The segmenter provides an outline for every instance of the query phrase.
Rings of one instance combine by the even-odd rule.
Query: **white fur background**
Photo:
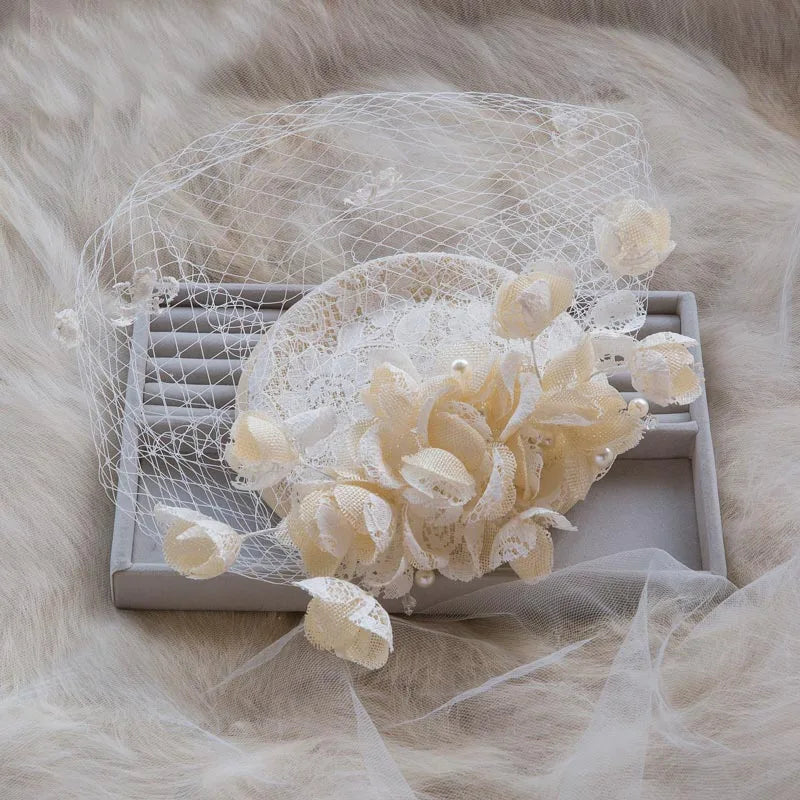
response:
[[[796,797],[800,778],[798,564],[790,560],[800,539],[800,281],[794,271],[800,258],[800,6],[791,2],[664,0],[490,2],[477,0],[274,0],[90,4],[65,1],[7,9],[0,46],[0,629],[0,798],[499,797]],[[619,108],[640,117],[649,140],[656,183],[672,213],[677,250],[655,277],[654,288],[692,289],[698,296],[731,580],[740,586],[759,581],[731,598],[689,633],[683,616],[684,645],[659,666],[660,724],[636,734],[646,745],[631,776],[618,764],[582,785],[563,776],[591,721],[636,619],[614,621],[571,669],[504,690],[491,701],[506,717],[451,720],[440,728],[392,729],[391,716],[427,707],[408,698],[416,692],[433,701],[564,645],[533,625],[490,631],[462,625],[453,651],[445,630],[410,627],[399,634],[406,655],[378,676],[353,675],[291,642],[301,673],[262,668],[211,692],[212,687],[297,621],[285,615],[117,612],[109,603],[108,558],[113,509],[97,483],[95,457],[74,361],[51,337],[53,311],[71,304],[80,248],[140,172],[198,137],[251,114],[336,91],[444,88],[494,91]],[[652,636],[669,637],[668,597],[648,608]],[[706,606],[715,589],[696,589]],[[596,749],[588,762],[608,757]]]

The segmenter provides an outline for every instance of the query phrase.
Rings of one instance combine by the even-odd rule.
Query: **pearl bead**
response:
[[[414,581],[419,588],[428,588],[434,583],[436,575],[432,570],[417,570],[414,577]]]
[[[631,400],[628,405],[628,410],[631,415],[640,419],[645,417],[649,412],[649,403],[644,397],[636,397]]]
[[[454,374],[460,375],[465,373],[469,368],[469,362],[465,359],[457,359],[452,362],[451,369]]]
[[[597,466],[601,468],[605,468],[609,466],[614,459],[614,453],[610,448],[606,447],[594,456],[594,460]]]

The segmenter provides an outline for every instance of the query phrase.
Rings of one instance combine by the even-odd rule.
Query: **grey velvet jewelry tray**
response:
[[[136,514],[138,496],[158,495],[159,486],[169,481],[170,468],[154,469],[152,459],[141,459],[138,448],[140,439],[130,409],[148,406],[148,377],[156,371],[175,380],[168,391],[175,395],[168,410],[160,397],[151,424],[169,426],[172,409],[180,416],[212,413],[223,419],[233,416],[235,385],[227,376],[232,366],[227,359],[213,360],[223,347],[227,356],[245,357],[278,314],[303,295],[300,288],[282,285],[213,285],[184,287],[167,310],[137,318],[133,331],[115,523],[111,555],[111,584],[116,607],[146,609],[304,611],[308,596],[294,586],[270,584],[231,573],[206,581],[187,580],[165,565],[157,541],[152,537],[154,520],[146,511]],[[620,457],[606,476],[592,487],[588,497],[568,513],[578,532],[554,532],[555,569],[626,550],[645,548],[661,548],[690,568],[725,575],[726,569],[712,442],[705,393],[688,407],[654,408],[658,423],[637,447]],[[639,336],[667,330],[700,339],[695,295],[685,292],[651,292],[648,299],[648,316]],[[418,611],[443,600],[516,577],[507,567],[470,583],[456,583],[439,576],[430,588],[414,588]],[[614,382],[626,396],[633,396],[629,375],[615,375]],[[227,486],[232,476],[220,469],[211,471],[220,486]],[[401,611],[399,600],[384,603],[390,611]],[[230,297],[238,298],[231,309]]]

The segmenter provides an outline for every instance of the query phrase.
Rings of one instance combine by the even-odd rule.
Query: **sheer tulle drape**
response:
[[[798,769],[794,740],[800,683],[798,560],[793,560],[740,591],[722,577],[688,570],[661,551],[643,550],[614,556],[561,571],[534,584],[509,583],[437,606],[430,615],[394,619],[396,651],[385,668],[373,674],[310,648],[296,628],[210,692],[214,702],[224,703],[226,692],[257,692],[278,734],[311,738],[337,728],[336,751],[319,760],[317,777],[339,790],[372,797],[513,798],[720,798],[788,797],[785,786]],[[414,775],[414,790],[402,777]]]

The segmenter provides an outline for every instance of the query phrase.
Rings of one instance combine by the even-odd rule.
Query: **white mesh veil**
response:
[[[634,363],[632,334],[644,323],[648,276],[672,249],[667,212],[654,208],[645,146],[637,121],[623,114],[504,96],[469,94],[381,94],[331,98],[299,104],[205,137],[145,175],[88,244],[77,310],[81,367],[92,397],[103,484],[116,495],[119,512],[134,515],[163,545],[166,560],[189,577],[209,578],[226,569],[273,583],[305,582],[314,610],[334,601],[322,576],[338,576],[413,609],[413,584],[428,585],[435,569],[453,580],[468,581],[506,562],[528,579],[549,571],[553,548],[547,526],[572,527],[563,516],[642,434],[647,407],[627,405],[606,375]],[[658,403],[689,402],[698,381],[673,399],[672,377],[694,360],[668,350],[685,346],[663,339],[664,353],[644,353],[642,384]],[[398,402],[397,389],[382,385],[376,368],[383,362],[389,381],[414,382],[413,418],[402,431],[385,404]]]
[[[112,492],[126,477],[119,449],[134,436],[147,471],[161,477],[138,494],[143,508],[129,510],[149,515],[151,503],[191,504],[201,513],[220,515],[241,532],[269,531],[276,522],[257,494],[235,490],[227,479],[220,445],[230,424],[242,360],[274,320],[281,295],[291,298],[351,266],[404,253],[434,252],[458,254],[519,273],[536,260],[568,260],[577,269],[577,301],[571,313],[582,324],[598,307],[606,325],[620,325],[601,309],[611,294],[629,303],[623,325],[634,330],[643,320],[643,298],[628,291],[646,289],[647,275],[615,278],[596,257],[593,223],[600,209],[618,197],[652,198],[645,147],[637,121],[627,115],[498,95],[462,94],[381,94],[323,99],[245,121],[199,141],[144,175],[86,247],[84,276],[77,295],[82,336],[81,367],[91,391],[103,482]],[[249,539],[233,569],[264,579],[296,568],[293,557],[266,535]],[[496,288],[498,279],[478,268],[461,289],[474,293]],[[293,372],[296,410],[302,407],[304,391]],[[272,285],[271,303],[258,302],[266,282]],[[386,269],[385,299],[392,299],[391,268]],[[295,340],[295,330],[273,346],[285,349]],[[270,392],[268,375],[260,393]]]

